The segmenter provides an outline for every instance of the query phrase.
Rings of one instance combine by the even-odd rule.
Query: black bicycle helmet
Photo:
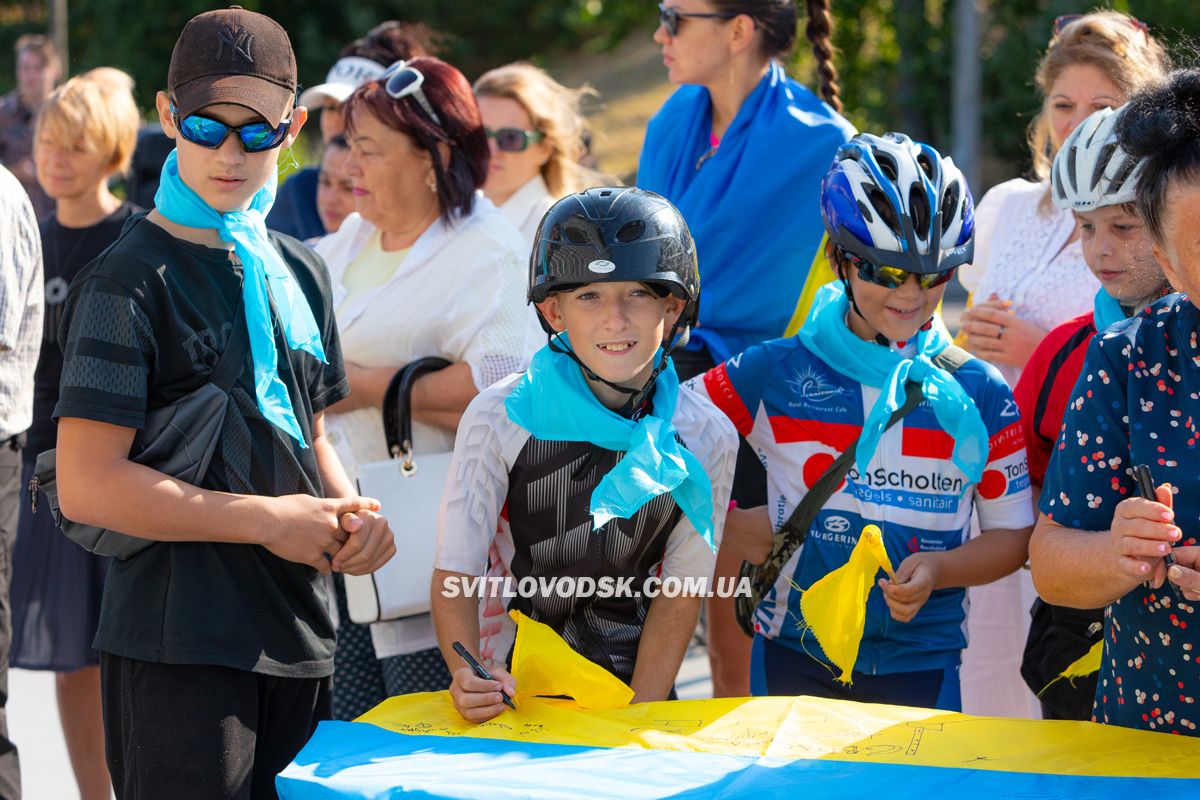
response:
[[[587,283],[629,281],[660,285],[688,304],[680,318],[682,326],[694,326],[698,312],[700,286],[695,245],[682,215],[668,200],[653,192],[633,188],[603,187],[588,189],[559,200],[544,215],[536,234],[530,261],[529,302],[540,303],[553,292]]]
[[[659,374],[666,368],[671,352],[684,344],[698,317],[700,286],[695,244],[681,213],[667,200],[658,194],[636,188],[600,187],[586,190],[559,200],[547,211],[538,227],[531,253],[528,298],[531,303],[540,303],[553,293],[592,283],[630,281],[659,286],[687,303],[665,339],[662,356],[646,384],[639,391],[617,385],[598,376],[560,341],[539,310],[538,319],[550,338],[550,347],[571,356],[588,376],[630,396],[623,411],[635,415],[640,414]]]

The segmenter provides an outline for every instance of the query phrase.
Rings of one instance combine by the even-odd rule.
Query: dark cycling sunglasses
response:
[[[444,129],[443,123],[422,89],[425,77],[420,71],[402,60],[394,63],[386,70],[380,78],[388,95],[394,99],[399,100],[411,96],[420,106],[432,122],[439,128]]]
[[[926,274],[914,273],[894,266],[878,265],[863,259],[843,249],[839,248],[844,259],[855,266],[861,280],[889,289],[899,288],[906,283],[910,275],[915,275],[921,288],[928,290],[947,283],[955,274],[957,267],[937,273]]]
[[[672,7],[668,7],[658,3],[660,25],[664,26],[669,36],[673,38],[678,35],[680,19],[689,18],[731,19],[740,15],[736,13],[723,12],[701,13],[681,12]]]
[[[1057,16],[1053,23],[1053,35],[1058,36],[1066,26],[1086,16],[1082,14],[1071,14]],[[1148,36],[1148,25],[1144,22],[1135,18],[1127,17],[1127,22],[1135,29]]]
[[[180,134],[186,141],[210,149],[218,149],[231,132],[236,134],[245,153],[263,152],[280,146],[286,137],[291,125],[291,119],[285,120],[275,127],[264,121],[248,123],[240,126],[230,126],[223,122],[197,114],[193,114],[181,119],[175,106],[171,105],[170,109],[176,127]]]
[[[507,152],[523,152],[531,145],[539,142],[545,137],[541,131],[528,130],[512,127],[493,129],[485,127],[486,136],[490,139],[494,139],[499,150]]]

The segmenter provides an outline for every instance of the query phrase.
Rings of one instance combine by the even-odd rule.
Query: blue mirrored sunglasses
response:
[[[291,124],[291,119],[285,120],[275,127],[264,121],[248,123],[240,126],[230,126],[223,122],[196,113],[181,119],[176,108],[173,104],[170,109],[177,129],[182,137],[187,141],[206,148],[213,149],[219,148],[231,132],[236,134],[244,151],[248,153],[263,152],[280,146],[286,137]]]

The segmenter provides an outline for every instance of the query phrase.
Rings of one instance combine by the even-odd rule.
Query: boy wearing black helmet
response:
[[[432,606],[440,645],[455,678],[450,691],[460,714],[474,722],[492,718],[504,709],[500,691],[512,696],[516,685],[505,669],[493,669],[493,682],[474,677],[450,646],[460,640],[483,661],[503,665],[513,642],[512,624],[485,605],[483,617],[505,622],[481,633],[479,598],[453,589],[457,582],[484,574],[509,578],[508,587],[541,584],[540,592],[516,592],[506,605],[555,628],[574,649],[632,686],[636,701],[667,699],[699,612],[699,597],[661,595],[652,599],[641,591],[647,578],[711,578],[730,490],[737,443],[733,427],[718,411],[693,393],[681,392],[670,355],[694,322],[700,296],[695,247],[680,213],[661,196],[636,189],[600,188],[567,197],[549,209],[539,228],[531,260],[529,295],[550,338],[527,370],[481,393],[469,406],[461,424],[440,520]],[[583,587],[601,579],[616,580],[617,592],[570,593],[557,584],[568,580]]]

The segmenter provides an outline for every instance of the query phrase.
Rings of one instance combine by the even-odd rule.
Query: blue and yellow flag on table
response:
[[[566,648],[545,648],[556,653],[531,672],[514,663],[519,708],[478,726],[466,722],[456,713],[447,691],[391,698],[354,722],[322,722],[308,744],[276,779],[282,800],[415,797],[502,800],[521,798],[748,798],[802,797],[818,791],[828,798],[959,798],[965,800],[988,797],[1063,798],[1195,797],[1200,791],[1200,739],[1081,723],[982,718],[955,713],[806,697],[717,699],[623,705],[629,695],[592,679],[587,710],[574,700],[538,697],[538,675],[553,677],[555,693],[569,685],[577,656]],[[522,653],[524,663],[536,661],[534,642],[546,633],[538,628]]]

